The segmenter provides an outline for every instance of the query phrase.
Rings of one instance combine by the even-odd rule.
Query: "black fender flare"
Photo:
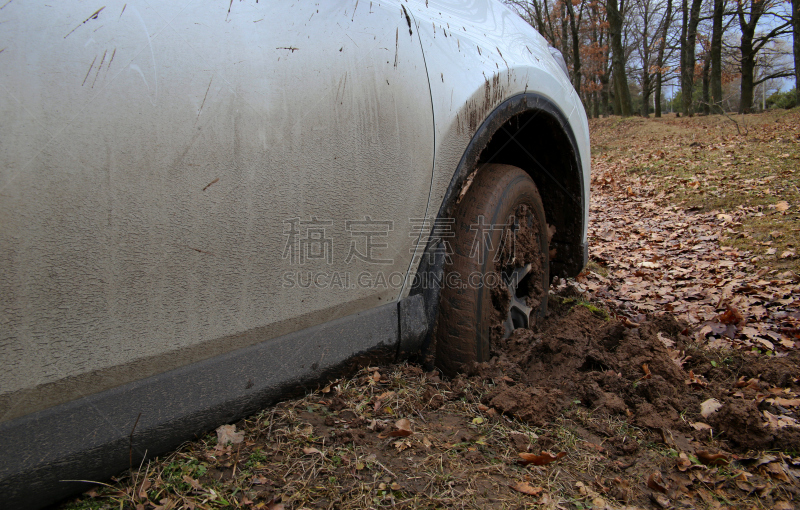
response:
[[[531,92],[526,92],[508,98],[495,108],[484,120],[473,135],[462,156],[445,193],[436,218],[447,218],[452,216],[461,190],[467,178],[475,169],[483,151],[501,127],[514,117],[524,113],[549,116],[559,124],[571,147],[571,162],[581,175],[583,170],[580,152],[575,136],[567,117],[555,103],[545,96]],[[408,298],[401,301],[399,319],[418,323],[423,319],[426,324],[425,333],[407,336],[402,335],[398,350],[401,355],[420,351],[425,364],[432,369],[430,347],[436,325],[445,259],[444,254],[436,248],[441,240],[432,237],[426,247],[414,278]],[[583,212],[587,196],[584,180],[580,178],[579,208]],[[580,257],[584,266],[588,257],[588,246],[582,242]],[[581,232],[586,228],[581,214]],[[419,314],[424,314],[424,320]]]

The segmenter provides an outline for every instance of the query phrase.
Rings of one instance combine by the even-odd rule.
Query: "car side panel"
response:
[[[409,218],[423,217],[430,189],[433,154],[433,128],[428,83],[416,30],[411,34],[399,2],[368,3],[342,0],[321,3],[212,1],[147,3],[57,1],[49,5],[8,2],[0,14],[0,213],[0,331],[0,422],[397,300],[401,285],[374,283],[376,273],[404,275],[411,261]],[[352,247],[364,254],[365,242],[345,221],[393,221],[376,240],[372,260],[346,259]],[[364,271],[371,276],[360,286],[357,276]]]

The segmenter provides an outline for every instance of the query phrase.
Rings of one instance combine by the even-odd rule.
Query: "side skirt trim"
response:
[[[398,303],[394,302],[379,307],[264,342],[28,415],[0,424],[0,508],[36,508],[89,488],[88,484],[64,480],[104,480],[130,467],[129,437],[139,416],[132,442],[133,466],[137,467],[142,460],[173,449],[187,439],[199,437],[222,423],[229,423],[249,415],[287,395],[305,392],[318,380],[346,369],[348,360],[354,363],[365,360],[358,355],[394,360],[399,336]]]

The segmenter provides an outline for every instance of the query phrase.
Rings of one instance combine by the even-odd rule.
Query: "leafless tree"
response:
[[[792,0],[792,16],[791,18],[793,30],[793,54],[794,66],[795,86],[796,104],[800,106],[800,0]]]
[[[759,78],[755,78],[756,59],[759,53],[769,43],[779,36],[790,33],[792,20],[780,12],[781,0],[740,0],[736,8],[736,14],[741,32],[740,53],[741,77],[741,95],[739,107],[739,113],[748,113],[752,111],[755,86],[764,81],[779,77],[788,77],[794,74],[784,68],[765,74]],[[772,28],[766,32],[757,32],[759,21],[763,18],[773,18]]]
[[[672,18],[672,0],[636,0],[634,9],[636,18],[634,24],[638,35],[637,53],[641,62],[640,77],[640,83],[642,91],[642,116],[647,117],[648,113],[651,94],[655,93],[656,111],[656,116],[660,116],[661,87],[664,69],[664,61]]]
[[[691,0],[691,5],[688,0],[682,0],[682,18],[680,42],[681,44],[681,66],[680,64],[682,101],[683,112],[690,117],[693,113],[692,106],[695,66],[695,57],[697,30],[700,19],[700,11],[702,4],[702,0]]]

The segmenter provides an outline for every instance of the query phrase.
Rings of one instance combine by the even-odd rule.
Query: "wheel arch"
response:
[[[556,228],[551,242],[551,252],[555,249],[550,265],[550,276],[576,276],[586,264],[587,248],[583,236],[586,229],[584,212],[589,191],[585,189],[584,168],[578,143],[567,117],[553,101],[537,93],[527,92],[507,98],[489,114],[476,130],[463,154],[448,186],[437,214],[437,218],[452,217],[459,198],[470,184],[469,176],[485,163],[499,163],[513,165],[525,170],[533,179],[542,197],[548,224]],[[424,298],[428,329],[426,337],[422,343],[422,355],[430,360],[430,345],[436,322],[441,284],[445,257],[435,249],[440,240],[433,238],[426,248],[409,295],[421,294]]]
[[[586,244],[583,240],[586,227],[584,213],[588,197],[583,172],[583,164],[575,135],[567,119],[557,106],[545,98],[532,94],[526,94],[521,98],[522,110],[515,112],[512,104],[497,127],[483,146],[474,168],[486,163],[500,163],[518,167],[526,171],[535,182],[543,201],[548,224],[555,228],[550,244],[551,253],[550,274],[565,277],[576,276],[586,264]]]

